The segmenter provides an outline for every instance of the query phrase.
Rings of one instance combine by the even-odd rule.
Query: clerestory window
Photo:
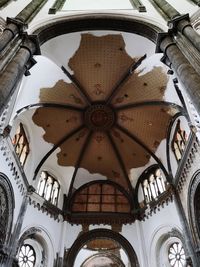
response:
[[[153,167],[146,173],[145,174],[144,178],[141,183],[143,194],[145,204],[146,203],[148,203],[158,198],[160,194],[162,194],[166,189],[165,184],[161,170],[157,167]]]
[[[180,120],[178,120],[174,134],[172,142],[172,149],[176,158],[177,161],[179,162],[181,160],[183,153],[184,152],[187,140],[187,135],[185,130],[181,129],[180,122]]]
[[[57,180],[51,175],[46,171],[42,171],[41,174],[37,190],[37,193],[48,201],[52,203],[53,205],[57,205],[58,204],[58,200],[60,188],[60,186]]]
[[[16,133],[13,139],[13,143],[15,150],[16,153],[19,159],[21,165],[24,167],[26,161],[30,150],[29,149],[29,143],[24,129],[22,123],[20,123],[18,128],[17,129]]]

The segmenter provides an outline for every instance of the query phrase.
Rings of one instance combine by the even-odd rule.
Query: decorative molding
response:
[[[63,211],[58,208],[54,205],[47,201],[36,193],[34,192],[32,192],[28,198],[29,205],[31,205],[35,208],[36,208],[43,213],[47,213],[45,214],[49,216],[49,217],[55,219],[53,220],[59,221],[57,222],[63,221]]]
[[[18,242],[17,248],[17,252],[18,250],[21,246],[23,244],[24,240],[30,237],[30,236],[32,237],[35,235],[33,234],[40,233],[42,232],[40,228],[34,227],[29,228],[27,231],[26,231],[23,233]]]
[[[22,167],[21,166],[19,162],[18,158],[15,154],[14,149],[13,147],[10,139],[6,138],[1,141],[0,150],[1,150],[9,168],[14,179],[22,196],[23,196],[28,189],[29,185],[28,181]]]
[[[155,214],[160,211],[160,210],[166,206],[170,205],[168,204],[174,201],[174,190],[172,186],[168,185],[168,186],[165,191],[161,194],[157,200],[152,201],[149,203],[148,203],[146,207],[142,208],[141,208],[140,212],[140,216],[143,221],[150,218],[153,214]]]
[[[175,180],[175,186],[177,189],[179,194],[180,194],[188,177],[189,170],[191,169],[193,161],[197,152],[199,151],[200,144],[198,139],[195,134],[196,133],[192,133],[191,137],[190,137],[186,147],[186,149],[182,158],[179,164],[178,169],[176,173]]]

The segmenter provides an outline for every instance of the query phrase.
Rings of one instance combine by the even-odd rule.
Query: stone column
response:
[[[16,35],[21,33],[27,27],[26,23],[30,22],[38,13],[46,2],[48,1],[46,0],[33,0],[14,18],[8,18],[7,21],[7,26],[3,33],[0,37],[0,52],[5,49],[9,42],[13,40]]]
[[[142,3],[140,0],[130,0],[130,2],[134,5],[132,6],[136,7],[139,12],[146,12],[146,8]]]
[[[36,52],[36,45],[32,40],[27,37],[26,36],[26,40],[22,43],[21,47],[13,58],[4,70],[0,75],[0,86],[1,84],[0,91],[0,115],[2,114],[3,110],[9,101],[18,84],[26,70],[29,68],[30,60],[32,59],[32,55]]]
[[[0,8],[9,3],[11,1],[9,0],[1,0],[0,4]]]
[[[200,36],[192,27],[190,23],[189,15],[182,15],[172,6],[165,0],[152,0],[157,7],[158,11],[160,10],[166,15],[169,20],[168,24],[170,29],[171,30],[175,32],[178,30],[179,31],[190,40],[193,45],[200,51]]]
[[[152,0],[155,5],[155,7],[159,8],[158,9],[158,13],[160,9],[166,16],[169,20],[180,16],[180,13],[167,2],[168,1],[162,0]]]
[[[7,26],[4,31],[0,37],[0,53],[2,52],[9,43],[19,32],[19,26],[15,24],[8,20],[7,23],[8,23]]]
[[[30,2],[16,17],[16,19],[25,23],[27,23],[31,21],[37,14],[41,9],[43,6],[47,1],[48,0],[34,0]]]
[[[200,6],[200,0],[191,0],[192,2],[199,6]]]
[[[172,38],[169,36],[165,36],[160,42],[160,48],[161,50],[164,54],[166,59],[169,61],[176,72],[180,80],[184,86],[186,90],[198,113],[200,114],[200,77],[195,70],[188,61],[179,49]]]
[[[56,14],[56,12],[62,8],[66,0],[55,0],[55,1],[52,7],[50,8],[48,13],[51,14]]]
[[[17,248],[18,242],[17,244],[20,235],[21,229],[26,211],[27,210],[28,200],[29,195],[24,195],[22,202],[22,204],[20,210],[15,226],[14,231],[13,231],[9,246],[10,250],[10,253],[6,262],[3,266],[7,267],[16,266],[16,262],[17,262],[16,258]]]

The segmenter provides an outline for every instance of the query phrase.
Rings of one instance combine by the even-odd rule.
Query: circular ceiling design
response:
[[[168,81],[168,77],[161,66],[155,66],[148,71],[138,68],[145,60],[146,55],[139,57],[131,57],[126,51],[126,45],[122,34],[110,34],[102,36],[96,36],[85,32],[81,37],[79,46],[68,62],[68,70],[62,66],[63,71],[71,81],[70,84],[63,80],[59,80],[51,87],[40,89],[40,105],[36,109],[32,117],[33,122],[45,131],[43,138],[46,142],[53,144],[52,149],[43,157],[36,170],[36,176],[43,164],[52,154],[56,153],[58,166],[74,166],[74,171],[69,192],[73,189],[78,171],[81,167],[94,174],[98,174],[120,185],[128,191],[132,190],[130,175],[132,169],[145,166],[151,158],[163,169],[165,169],[160,159],[156,156],[156,152],[162,140],[166,138],[169,125],[174,116],[181,111],[181,107],[165,100],[165,95]]]
[[[89,128],[95,131],[100,131],[107,130],[111,129],[115,122],[115,113],[113,109],[107,105],[105,104],[95,104],[88,106],[88,107],[84,113],[84,121],[86,126],[87,124],[88,128]]]

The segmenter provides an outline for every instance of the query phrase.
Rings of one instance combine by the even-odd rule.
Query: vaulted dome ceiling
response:
[[[169,78],[164,67],[157,64],[151,64],[144,51],[143,55],[138,55],[137,51],[134,57],[127,52],[123,34],[110,33],[97,35],[90,33],[81,33],[80,42],[75,51],[62,69],[68,80],[59,78],[50,86],[39,88],[39,102],[28,105],[27,118],[33,122],[33,127],[39,127],[43,129],[42,141],[52,146],[37,158],[41,160],[36,163],[35,178],[41,170],[45,162],[52,158],[56,159],[55,165],[62,167],[73,167],[71,178],[67,178],[69,182],[68,194],[71,195],[74,189],[85,183],[81,170],[85,170],[99,180],[105,179],[119,185],[129,193],[131,193],[138,177],[131,177],[132,170],[144,167],[151,161],[159,165],[163,172],[167,174],[166,167],[156,152],[162,141],[166,139],[168,128],[174,116],[183,110],[177,99],[175,104],[169,100],[171,96],[167,93]],[[146,60],[150,66],[145,66]]]

